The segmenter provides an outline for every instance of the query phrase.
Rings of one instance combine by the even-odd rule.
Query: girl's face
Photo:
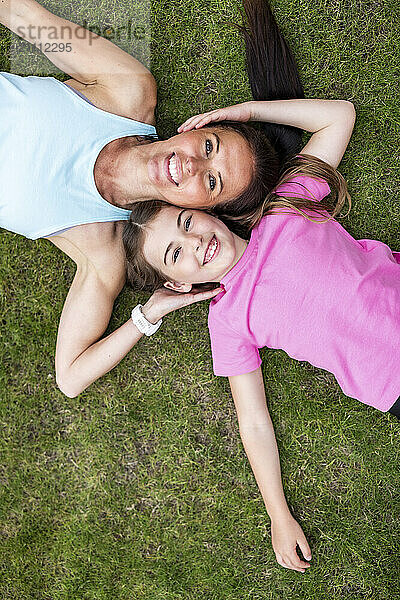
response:
[[[178,206],[204,208],[219,204],[237,197],[250,183],[253,171],[253,158],[246,140],[234,131],[215,128],[205,128],[182,133],[164,141],[156,142],[146,147],[151,154],[147,164],[147,173],[154,191],[153,197]]]
[[[153,221],[146,226],[146,234],[143,249],[144,256],[151,266],[159,270],[173,284],[166,286],[181,291],[189,291],[192,284],[211,282],[219,282],[238,260],[246,247],[246,243],[232,232],[218,219],[202,211],[167,206],[161,210]]]

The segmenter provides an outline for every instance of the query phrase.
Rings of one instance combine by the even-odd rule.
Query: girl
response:
[[[348,196],[344,180],[335,170],[343,155],[353,128],[355,117],[353,105],[345,101],[289,100],[272,102],[252,102],[194,117],[182,126],[183,130],[223,119],[262,119],[291,124],[301,115],[301,126],[313,134],[294,164],[283,176],[278,186],[258,210],[245,216],[244,225],[254,226],[249,242],[235,234],[212,215],[183,208],[167,207],[161,203],[135,207],[130,218],[136,229],[135,246],[126,239],[130,281],[144,287],[156,288],[161,285],[179,292],[189,292],[194,283],[219,282],[223,290],[210,304],[209,325],[215,375],[228,376],[237,412],[241,437],[272,523],[272,541],[277,560],[282,566],[304,572],[312,554],[301,528],[288,511],[282,487],[278,454],[272,424],[266,405],[258,348],[265,346],[284,349],[291,357],[307,361],[334,373],[344,393],[378,409],[399,415],[400,377],[398,366],[400,355],[400,253],[392,253],[388,246],[378,241],[353,239],[333,217],[340,209]],[[306,561],[301,560],[295,551],[298,544]]]
[[[122,235],[125,221],[129,220],[131,203],[155,198],[179,205],[204,207],[217,205],[222,212],[236,215],[249,210],[277,181],[280,161],[296,149],[300,133],[289,129],[267,129],[277,151],[259,131],[240,123],[226,124],[217,130],[185,131],[168,140],[158,141],[155,128],[156,83],[152,75],[142,64],[107,40],[98,36],[88,36],[82,28],[51,13],[33,0],[3,0],[0,4],[0,22],[42,49],[54,46],[49,41],[68,35],[70,52],[46,52],[47,57],[71,77],[64,83],[51,77],[21,77],[7,73],[0,74],[0,108],[2,116],[0,127],[0,177],[2,188],[0,204],[0,226],[32,239],[47,238],[76,263],[77,269],[61,315],[56,348],[56,379],[61,390],[69,397],[75,396],[118,363],[144,334],[130,319],[104,339],[100,339],[108,325],[115,300],[123,287],[126,277]],[[264,0],[244,0],[249,30],[243,29],[246,39],[249,74],[255,97],[274,98],[303,97],[302,89],[294,61]],[[160,289],[142,309],[149,320],[157,321],[169,312],[187,304],[212,297],[216,292],[206,291],[181,297]]]

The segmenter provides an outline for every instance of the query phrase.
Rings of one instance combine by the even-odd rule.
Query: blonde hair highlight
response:
[[[351,197],[348,190],[346,181],[338,171],[325,162],[318,158],[307,154],[299,154],[290,162],[275,187],[258,206],[238,216],[226,214],[217,215],[233,225],[237,224],[249,231],[257,225],[264,216],[274,214],[287,214],[296,212],[312,222],[321,223],[334,219],[340,212],[347,201],[349,207],[346,213],[339,218],[347,217],[351,209]],[[306,198],[295,196],[277,194],[275,190],[281,186],[289,182],[299,175],[325,180],[330,188],[330,194],[319,202]],[[320,217],[313,219],[308,212],[314,213]],[[305,190],[311,195],[310,191],[304,186]]]

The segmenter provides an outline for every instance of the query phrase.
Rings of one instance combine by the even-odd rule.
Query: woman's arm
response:
[[[261,121],[293,126],[313,133],[309,141],[303,149],[302,153],[313,155],[336,168],[340,162],[350,139],[353,130],[355,119],[355,112],[353,104],[347,101],[337,100],[297,99],[293,100],[259,101],[252,101],[194,116],[181,125],[178,131],[187,131],[194,128],[199,128],[208,123],[226,120],[251,121]]]
[[[114,302],[124,283],[124,276],[113,281],[112,277],[101,279],[91,263],[85,263],[78,268],[64,305],[59,326],[56,351],[56,377],[57,383],[62,392],[69,397],[75,397],[97,379],[109,371],[120,362],[140,339],[142,335],[130,318],[121,326],[105,338],[100,339],[107,327],[111,316]],[[155,323],[170,312],[192,303],[211,298],[219,293],[219,289],[199,293],[179,294],[165,289],[159,290],[147,301],[142,310],[148,321]]]
[[[129,113],[138,106],[146,114],[142,105],[148,108],[149,115],[147,122],[154,121],[151,113],[156,103],[156,83],[149,70],[137,60],[111,42],[70,21],[58,17],[33,0],[0,0],[0,21],[23,39],[43,49],[47,42],[62,41],[71,45],[71,51],[55,52],[44,52],[51,62],[74,79],[84,85],[96,85],[102,89],[104,96],[118,97],[119,105],[126,109],[122,112]],[[51,43],[47,46],[52,47]]]
[[[272,542],[278,563],[282,566],[302,572],[310,565],[299,558],[296,551],[296,545],[298,544],[304,556],[307,560],[311,559],[311,551],[303,532],[296,520],[292,516],[287,505],[282,486],[279,455],[272,422],[266,404],[264,386],[261,369],[257,370],[247,374],[230,377],[229,380],[237,413],[240,433],[243,444],[265,504],[268,513],[271,519]]]

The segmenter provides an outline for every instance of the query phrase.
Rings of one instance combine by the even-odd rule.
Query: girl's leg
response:
[[[391,408],[387,411],[394,415],[400,420],[400,396]]]

